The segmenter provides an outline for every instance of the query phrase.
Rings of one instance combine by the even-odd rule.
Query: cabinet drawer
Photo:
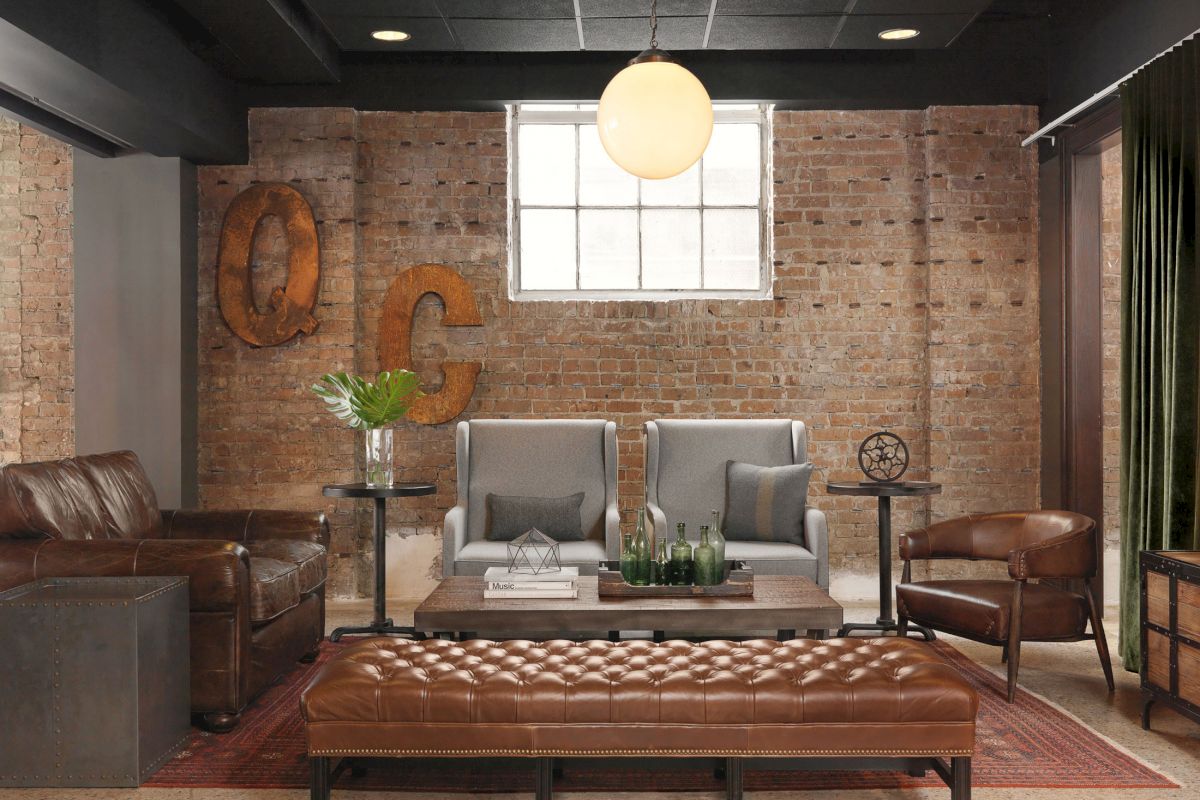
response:
[[[1153,630],[1147,630],[1146,635],[1147,651],[1145,655],[1148,682],[1169,693],[1171,687],[1170,672],[1170,641],[1168,637]]]
[[[1180,579],[1177,584],[1177,632],[1196,641],[1200,641],[1200,585],[1186,580]]]
[[[1196,648],[1182,641],[1178,641],[1178,696],[1200,707],[1200,648]]]
[[[1164,628],[1169,628],[1170,577],[1164,574],[1155,572],[1146,572],[1147,611],[1147,621]]]

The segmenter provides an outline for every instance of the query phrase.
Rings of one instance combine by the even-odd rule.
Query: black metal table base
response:
[[[389,619],[381,623],[375,623],[363,626],[348,626],[338,627],[330,633],[329,638],[330,642],[338,642],[345,635],[392,636],[406,636],[413,639],[421,639],[426,638],[423,633],[410,626],[397,626]]]
[[[374,507],[373,522],[374,566],[374,621],[366,625],[337,627],[329,636],[329,641],[337,642],[345,635],[390,636],[407,636],[415,639],[424,638],[423,634],[408,626],[397,626],[386,615],[386,498],[420,496],[433,494],[437,488],[432,484],[418,484],[414,483],[375,487],[370,487],[360,484],[333,485],[324,487],[323,492],[326,496],[372,499]]]
[[[838,630],[837,637],[847,637],[858,631],[871,632],[883,635],[898,631],[899,625],[896,621],[880,619],[873,623],[846,623]],[[908,625],[909,635],[916,633],[922,635],[925,641],[934,641],[937,637],[932,630],[924,626],[910,621]]]

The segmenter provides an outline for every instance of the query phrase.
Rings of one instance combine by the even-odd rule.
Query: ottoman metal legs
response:
[[[951,790],[951,800],[971,800],[971,757],[953,757],[948,762],[939,758],[928,759],[928,766],[938,774]],[[333,758],[317,756],[310,758],[311,774],[311,800],[330,800],[331,794]],[[554,758],[540,757],[535,759],[535,800],[553,800]],[[726,781],[726,800],[743,800],[743,758],[729,757],[726,761],[725,771]],[[832,768],[836,769],[854,766],[852,761],[845,761]],[[823,760],[821,764],[813,764],[818,768],[831,768],[831,763]],[[878,763],[863,765],[862,769],[879,769]]]

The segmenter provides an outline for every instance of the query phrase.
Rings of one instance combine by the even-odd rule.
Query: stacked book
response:
[[[556,571],[536,574],[510,572],[506,567],[490,567],[485,574],[484,599],[572,599],[577,597],[578,567],[564,567]]]

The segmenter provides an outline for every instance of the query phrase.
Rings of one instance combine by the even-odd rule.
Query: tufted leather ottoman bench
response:
[[[950,786],[953,800],[968,799],[978,697],[963,678],[922,643],[897,638],[832,640],[667,642],[467,641],[373,639],[348,647],[323,668],[301,697],[312,773],[312,799],[328,800],[333,766],[344,757],[520,757],[537,759],[537,798],[550,799],[554,757],[725,757],[729,798],[741,798],[742,759],[792,757],[811,759],[810,768],[935,770]]]

